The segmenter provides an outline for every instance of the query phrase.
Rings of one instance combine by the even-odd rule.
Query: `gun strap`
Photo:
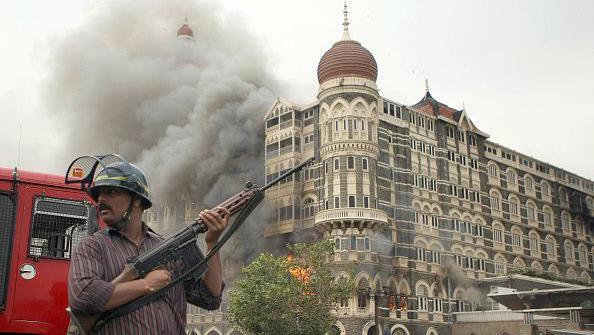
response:
[[[169,289],[180,282],[186,279],[205,264],[226,243],[231,236],[241,225],[264,198],[264,193],[258,190],[254,195],[246,204],[239,213],[232,225],[230,225],[227,231],[219,240],[207,255],[199,263],[195,265],[182,275],[178,277],[162,288],[156,291],[141,297],[131,302],[104,313],[93,327],[93,332],[104,326],[108,321],[131,312],[150,302],[155,300],[166,294]],[[195,278],[202,277],[205,273],[201,273]]]

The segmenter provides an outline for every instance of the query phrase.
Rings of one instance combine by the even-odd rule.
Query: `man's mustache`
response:
[[[109,210],[113,211],[112,210],[111,206],[108,205],[104,203],[100,203],[98,207],[98,211],[100,212],[105,209]]]

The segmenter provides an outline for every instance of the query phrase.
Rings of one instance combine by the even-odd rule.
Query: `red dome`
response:
[[[318,68],[318,80],[319,84],[331,79],[347,76],[353,76],[366,78],[375,82],[377,78],[377,64],[372,54],[358,42],[353,40],[342,40],[337,42],[324,54],[319,63]]]
[[[194,37],[192,29],[190,28],[188,24],[183,24],[178,30],[177,34],[178,38],[180,36],[187,36]]]

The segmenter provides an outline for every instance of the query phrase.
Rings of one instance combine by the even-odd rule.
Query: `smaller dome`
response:
[[[177,36],[181,38],[193,38],[194,36],[193,32],[189,25],[186,23],[185,23],[178,29],[177,34]]]

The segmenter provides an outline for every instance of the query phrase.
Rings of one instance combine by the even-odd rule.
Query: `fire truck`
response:
[[[64,176],[52,175],[22,171],[15,169],[0,168],[0,334],[65,334],[69,320],[65,309],[67,305],[67,280],[70,256],[74,246],[84,237],[98,229],[96,212],[89,196],[78,187],[64,184]]]

